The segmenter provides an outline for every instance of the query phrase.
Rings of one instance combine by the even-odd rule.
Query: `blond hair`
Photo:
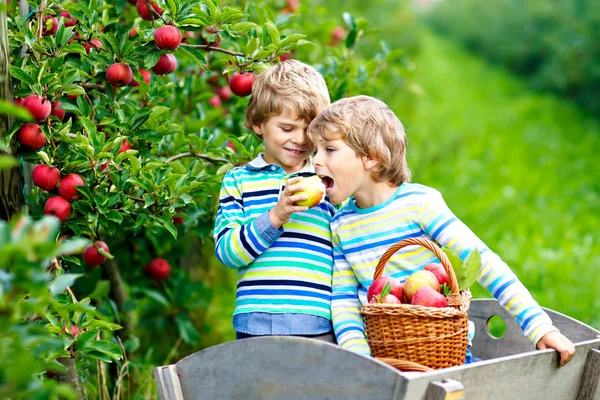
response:
[[[313,143],[318,137],[328,140],[342,139],[360,156],[372,157],[378,164],[372,172],[373,179],[377,182],[387,182],[393,185],[399,185],[410,180],[411,174],[407,164],[406,155],[407,138],[402,123],[389,107],[383,101],[363,95],[342,99],[324,108],[321,112],[309,125],[306,133]]]
[[[308,123],[313,120],[322,109],[330,103],[330,98],[324,78],[312,67],[296,60],[286,60],[260,73],[255,79],[252,86],[252,96],[247,109],[244,125],[247,129],[252,129],[253,125],[261,125],[273,116],[281,115],[285,107],[294,112]]]

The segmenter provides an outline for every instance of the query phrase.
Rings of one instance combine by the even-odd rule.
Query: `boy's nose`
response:
[[[312,157],[312,163],[314,167],[322,167],[323,165],[318,152]]]
[[[293,143],[302,145],[306,143],[307,141],[307,136],[305,131],[301,130],[297,130],[295,135],[293,136],[292,141]]]

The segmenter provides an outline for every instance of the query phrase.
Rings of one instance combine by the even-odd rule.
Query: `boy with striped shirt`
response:
[[[296,206],[296,202],[307,199],[305,195],[295,194],[304,188],[297,182],[302,178],[289,176],[298,173],[315,173],[309,158],[313,148],[306,135],[306,129],[311,120],[331,101],[323,77],[311,67],[295,60],[288,60],[273,66],[256,77],[253,83],[253,94],[247,110],[245,125],[263,139],[264,152],[248,164],[228,171],[223,180],[214,231],[216,254],[223,264],[239,271],[233,323],[237,340],[254,336],[277,335],[304,336],[334,342],[331,320],[331,281],[333,264],[330,225],[335,209],[327,200],[312,208]]]
[[[358,96],[338,101],[325,108],[309,125],[308,134],[316,149],[313,161],[316,171],[327,186],[327,193],[332,203],[337,204],[348,198],[349,202],[339,209],[331,222],[334,263],[332,303],[332,318],[337,341],[343,347],[366,355],[370,354],[364,330],[364,322],[359,313],[361,305],[366,303],[367,291],[372,282],[374,270],[383,253],[394,243],[407,238],[425,238],[453,249],[464,259],[471,250],[476,249],[481,253],[482,265],[477,279],[518,322],[525,334],[538,349],[555,348],[560,354],[562,366],[574,355],[574,345],[553,326],[549,317],[539,306],[508,266],[494,253],[463,223],[452,213],[437,190],[423,185],[409,183],[411,175],[406,162],[406,136],[401,122],[383,102],[367,96]],[[403,281],[412,273],[437,260],[433,253],[418,246],[409,246],[398,251],[386,265],[385,274]]]

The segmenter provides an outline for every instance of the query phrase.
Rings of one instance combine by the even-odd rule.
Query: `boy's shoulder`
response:
[[[424,185],[416,183],[404,183],[398,191],[394,200],[394,201],[398,200],[402,201],[408,200],[420,202],[432,197],[438,198],[442,195],[437,189]],[[343,221],[362,219],[368,214],[362,214],[356,211],[356,207],[351,199],[341,206],[337,211],[331,221],[332,226],[339,224]]]

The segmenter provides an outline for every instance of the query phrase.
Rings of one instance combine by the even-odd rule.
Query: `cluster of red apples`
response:
[[[374,280],[368,290],[367,299],[370,304],[407,304],[431,307],[438,307],[442,308],[447,307],[447,302],[446,297],[441,291],[443,285],[448,285],[448,276],[442,264],[436,263],[432,263],[426,265],[423,269],[412,273],[403,283],[392,277],[381,277]]]

